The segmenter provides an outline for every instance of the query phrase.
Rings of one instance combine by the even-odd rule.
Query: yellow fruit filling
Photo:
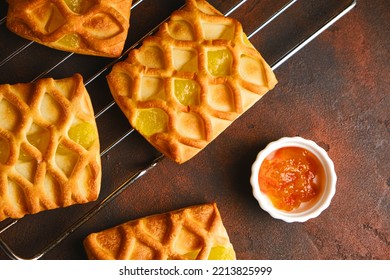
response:
[[[228,248],[226,248],[221,246],[217,246],[212,248],[208,257],[208,260],[234,260],[235,258],[235,253],[232,247]]]
[[[79,47],[80,40],[78,36],[79,35],[73,34],[70,34],[66,35],[59,40],[58,39],[58,44],[68,47],[76,48]]]
[[[141,109],[138,113],[135,123],[135,128],[142,134],[148,136],[155,134],[155,133],[167,131],[168,117],[166,113],[162,110],[157,108],[150,109]]]
[[[211,75],[216,76],[226,76],[231,74],[232,57],[231,54],[228,50],[216,50],[214,51],[208,51],[207,54],[207,68]]]
[[[242,35],[243,41],[245,44],[252,47],[253,46],[252,43],[251,43],[246,35],[246,34],[243,33]]]
[[[76,0],[64,0],[65,4],[75,13],[82,14],[88,10],[94,3],[93,3],[94,1]]]
[[[208,260],[235,260],[235,253],[232,247],[228,248],[221,246],[216,246],[211,249],[208,258]],[[193,251],[184,255],[185,258],[188,259],[192,260],[196,259],[197,255],[198,255],[199,251]]]
[[[69,130],[68,135],[70,139],[84,147],[85,149],[89,149],[98,137],[97,132],[94,126],[91,124],[87,122],[83,122],[72,126]]]
[[[176,97],[179,101],[182,104],[186,106],[191,105],[198,105],[199,103],[199,93],[200,91],[199,86],[195,81],[189,80],[180,80],[178,79],[174,81],[174,92]]]

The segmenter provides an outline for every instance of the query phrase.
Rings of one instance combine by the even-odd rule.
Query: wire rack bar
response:
[[[275,62],[273,64],[271,68],[274,70],[276,69],[296,53],[313,40],[324,31],[327,29],[346,14],[347,13],[356,6],[357,1],[356,0],[351,3],[351,4],[344,8],[341,12],[330,19],[315,32],[313,33],[308,37],[301,41],[292,48],[287,52],[279,59]]]
[[[70,53],[67,55],[62,59],[55,64],[55,65],[48,69],[44,71],[33,79],[31,82],[34,82],[41,78],[45,76],[60,65],[73,55],[75,53]]]
[[[0,63],[0,67],[4,65],[15,57],[19,54],[25,50],[35,42],[31,41],[26,44],[20,47],[8,56],[1,61]]]
[[[294,0],[289,2],[273,15],[261,25],[253,32],[249,35],[247,36],[249,40],[252,37],[261,30],[265,27],[275,19],[289,8],[295,3],[298,1],[296,0]]]

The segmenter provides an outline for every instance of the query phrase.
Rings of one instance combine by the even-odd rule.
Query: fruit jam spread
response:
[[[268,196],[275,207],[282,210],[289,211],[293,210],[299,207],[302,203],[311,201],[318,197],[322,190],[325,178],[325,173],[322,165],[316,156],[306,149],[298,147],[283,147],[268,155],[260,167],[259,178],[260,190]]]

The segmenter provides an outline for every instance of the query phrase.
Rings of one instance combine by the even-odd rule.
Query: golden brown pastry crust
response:
[[[203,149],[237,118],[276,85],[277,81],[271,69],[259,53],[247,39],[238,20],[222,16],[221,13],[204,0],[187,0],[185,7],[173,13],[168,22],[164,23],[156,34],[145,39],[141,47],[130,52],[127,60],[115,64],[107,78],[110,89],[115,100],[126,116],[133,127],[139,131],[150,143],[167,156],[179,163],[187,161]],[[161,125],[152,133],[142,131],[139,117],[150,108],[148,117]],[[175,90],[177,80],[184,82],[184,91],[194,91],[194,100],[179,100]],[[221,60],[222,68],[215,64]]]
[[[84,241],[84,246],[89,259],[135,259],[142,260],[158,259],[162,260],[171,259],[186,259],[186,254],[197,252],[196,259],[207,259],[213,247],[220,246],[232,250],[235,259],[233,248],[222,222],[221,216],[215,203],[206,204],[193,206],[161,214],[150,216],[127,222],[112,228],[88,235]]]
[[[56,0],[8,0],[9,6],[7,17],[7,26],[9,30],[25,38],[56,49],[82,54],[109,57],[117,57],[122,53],[126,39],[129,27],[129,23],[132,0],[117,0],[113,1],[107,0],[78,1]],[[80,3],[80,5],[74,5],[74,3]]]
[[[51,209],[89,202],[97,199],[100,190],[101,176],[100,146],[91,100],[84,86],[82,76],[76,73],[73,77],[56,80],[49,78],[42,79],[34,83],[18,84],[13,85],[5,84],[0,86],[0,221],[9,218],[21,218],[27,214],[32,214]],[[88,142],[77,139],[80,131],[76,131],[78,125],[90,132]]]

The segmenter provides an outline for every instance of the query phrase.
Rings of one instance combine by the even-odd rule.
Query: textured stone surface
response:
[[[389,52],[390,38],[388,4],[387,0],[360,0],[355,8],[276,70],[279,83],[275,90],[266,94],[260,101],[191,161],[181,165],[165,159],[95,216],[43,258],[50,259],[85,259],[81,241],[88,233],[106,228],[131,219],[195,204],[216,201],[239,259],[390,259],[390,99]],[[335,164],[338,180],[336,194],[329,208],[317,218],[302,224],[289,224],[274,219],[260,209],[252,195],[249,181],[251,165],[260,149],[264,148],[268,143],[281,137],[297,135],[313,140],[326,149]],[[266,28],[251,40],[270,62],[278,57],[280,45],[288,45],[291,39],[310,32],[307,28],[317,18],[322,18],[349,1],[299,1],[285,18]],[[42,214],[22,220],[3,236],[23,255],[30,256],[91,206],[78,206]],[[102,198],[123,181],[132,172],[154,158],[158,154],[139,135],[133,134],[103,157],[103,175]],[[5,82],[17,79],[20,83],[31,79],[44,68],[23,54],[0,68],[0,80]],[[182,1],[171,1],[158,14],[147,5],[139,5],[142,13],[132,12],[133,28],[129,34],[129,45],[148,31],[154,22],[146,22],[146,14],[157,22],[181,5]],[[98,120],[103,147],[129,127],[124,117],[116,107]],[[265,18],[261,13],[275,10],[277,1],[250,1],[239,10],[231,15],[245,20],[244,29],[255,30],[257,18]],[[77,70],[87,77],[108,61],[74,56],[50,74],[57,77],[71,74]],[[88,87],[97,111],[111,99],[103,78]],[[21,40],[1,30],[0,53]],[[66,55],[32,46],[30,51],[43,51],[53,59]],[[209,1],[225,12],[233,1]],[[285,20],[299,19],[296,26],[288,25]],[[324,6],[324,10],[311,14],[319,7]],[[9,36],[9,42],[3,41],[4,36]],[[0,258],[8,258],[1,251]],[[15,242],[13,236],[19,237]],[[50,64],[45,60],[42,64]]]

